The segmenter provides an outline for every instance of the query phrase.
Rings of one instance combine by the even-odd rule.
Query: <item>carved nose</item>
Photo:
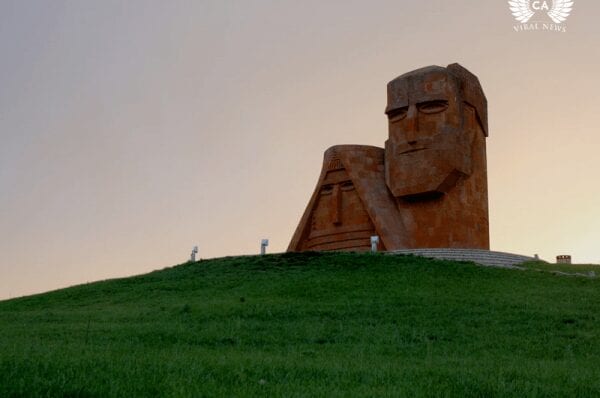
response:
[[[336,184],[333,189],[331,201],[331,220],[332,224],[336,225],[336,226],[341,224],[341,194],[340,185]]]
[[[407,120],[406,125],[406,139],[408,143],[412,145],[417,142],[418,124],[418,115],[417,110],[415,106],[411,106],[408,110],[407,117],[406,115]]]

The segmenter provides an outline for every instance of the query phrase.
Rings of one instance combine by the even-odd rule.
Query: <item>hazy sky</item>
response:
[[[383,146],[388,134],[384,112],[387,81],[414,68],[458,62],[479,76],[489,102],[490,135],[487,139],[491,249],[554,259],[556,254],[571,254],[575,262],[600,262],[600,23],[600,2],[576,0],[572,15],[566,22],[567,32],[514,32],[515,23],[505,0],[407,1],[297,1],[229,0],[207,1],[55,1],[0,0],[0,299],[49,290],[78,283],[147,272],[185,261],[196,243],[203,258],[259,252],[260,238],[270,238],[269,252],[284,252],[316,183],[325,149],[334,144],[362,144]]]

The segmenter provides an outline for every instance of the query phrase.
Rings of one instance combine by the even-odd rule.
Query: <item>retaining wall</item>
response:
[[[534,261],[535,259],[531,257],[509,253],[485,250],[477,249],[434,248],[429,249],[413,249],[390,251],[389,254],[411,254],[431,258],[458,261],[471,261],[486,266],[490,266],[512,268],[526,261]]]

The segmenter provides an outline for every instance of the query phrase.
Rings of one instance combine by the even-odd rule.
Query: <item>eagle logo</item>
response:
[[[522,23],[527,23],[537,11],[546,11],[548,16],[557,24],[563,23],[569,16],[572,10],[574,2],[573,0],[553,0],[551,9],[548,5],[546,1],[516,0],[509,0],[508,2],[511,11],[516,20]]]

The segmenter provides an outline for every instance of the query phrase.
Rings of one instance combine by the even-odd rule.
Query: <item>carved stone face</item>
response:
[[[346,170],[342,168],[328,171],[319,190],[315,207],[312,214],[311,227],[307,242],[309,250],[342,250],[364,245],[373,233],[374,228],[369,216]]]
[[[389,122],[389,138],[386,142],[386,183],[394,196],[409,199],[417,199],[438,196],[449,191],[461,177],[470,175],[472,171],[471,150],[474,134],[475,111],[462,100],[457,80],[443,67],[429,67],[400,77],[388,84],[388,107],[386,111]]]

